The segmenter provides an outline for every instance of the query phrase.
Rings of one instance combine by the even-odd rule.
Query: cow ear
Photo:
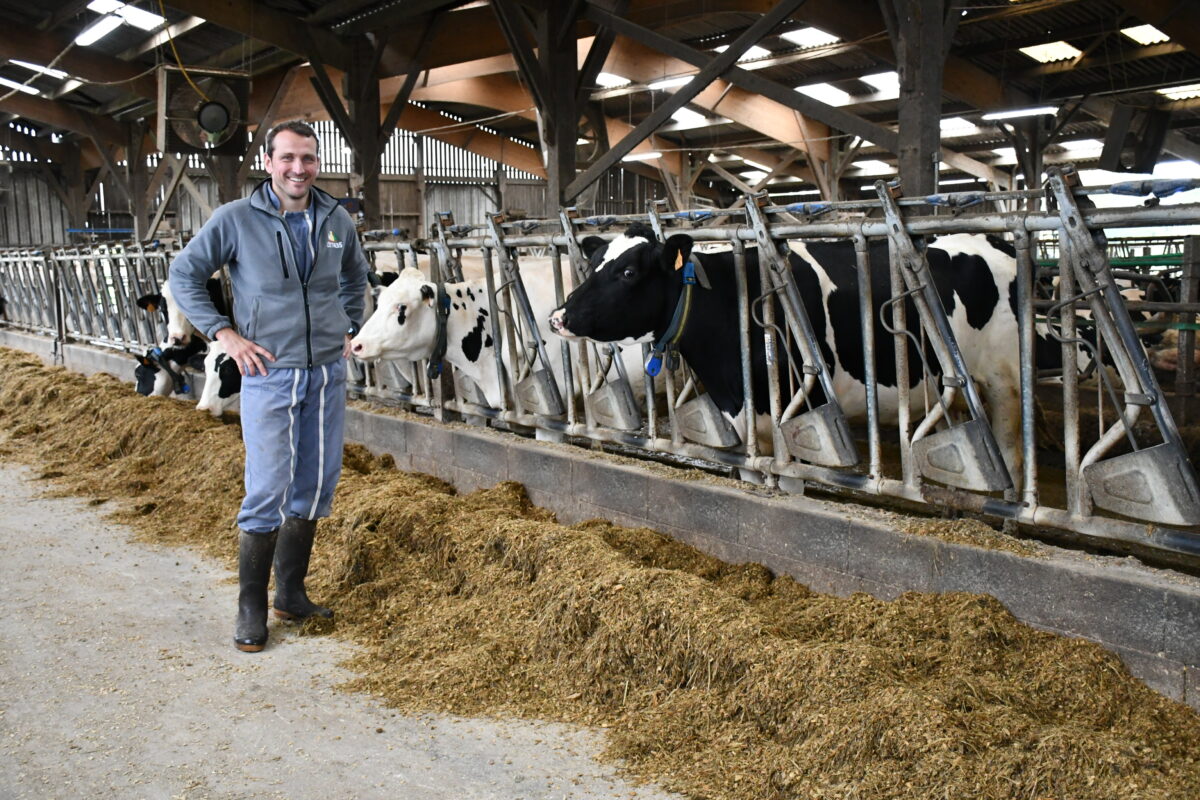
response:
[[[606,245],[605,239],[595,236],[586,236],[581,243],[581,248],[586,258],[590,259],[597,250]]]
[[[157,307],[164,304],[164,300],[161,294],[147,294],[138,298],[136,302],[138,306],[152,313],[157,310]]]
[[[426,283],[421,285],[421,295],[427,305],[432,306],[436,294],[434,289],[431,284]]]
[[[681,269],[690,256],[694,242],[692,238],[685,234],[675,234],[666,240],[662,249],[660,262],[663,269],[669,272]]]

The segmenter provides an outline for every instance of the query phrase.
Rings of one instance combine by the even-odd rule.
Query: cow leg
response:
[[[1022,490],[1023,468],[1023,452],[1021,444],[1021,405],[1018,387],[1019,383],[1014,382],[998,387],[979,383],[978,388],[987,406],[991,425],[998,447],[1011,476],[1014,488],[1018,493]]]

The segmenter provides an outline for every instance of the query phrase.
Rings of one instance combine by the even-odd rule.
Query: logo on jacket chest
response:
[[[336,234],[332,230],[327,232],[327,238],[326,242],[327,248],[336,249],[342,249],[344,244],[343,242],[339,240]]]

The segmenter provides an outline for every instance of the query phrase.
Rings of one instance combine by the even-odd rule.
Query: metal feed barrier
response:
[[[136,305],[137,297],[157,292],[166,278],[171,250],[164,246],[127,243],[110,243],[101,245],[0,251],[0,296],[7,300],[8,325],[54,337],[56,353],[65,342],[77,342],[138,354],[162,342],[167,331],[163,314],[148,314]]]
[[[417,266],[419,253],[428,252],[428,272],[435,281],[461,280],[464,254],[480,255],[481,280],[497,312],[489,317],[500,384],[487,389],[500,401],[490,406],[482,389],[451,369],[438,373],[423,363],[366,365],[355,392],[388,404],[574,441],[606,443],[656,456],[710,463],[795,491],[809,485],[861,496],[887,497],[1190,555],[1200,554],[1200,495],[1194,466],[1120,294],[1099,233],[1106,227],[1148,227],[1200,222],[1200,204],[1090,209],[1087,196],[1104,192],[1129,193],[1129,186],[1084,188],[1069,168],[1051,174],[1043,190],[901,198],[896,186],[879,182],[874,200],[771,206],[764,197],[748,196],[744,208],[669,212],[655,204],[644,214],[596,218],[564,209],[556,220],[508,220],[498,214],[481,226],[457,225],[444,214],[430,240],[366,242],[367,251],[394,250],[401,266]],[[660,238],[686,231],[701,249],[715,245],[732,250],[742,352],[750,353],[752,337],[762,337],[768,353],[799,352],[797,363],[768,359],[771,454],[761,450],[753,414],[735,431],[683,363],[670,363],[655,377],[623,369],[616,347],[543,336],[527,288],[532,280],[551,282],[558,304],[587,273],[579,242],[585,234],[612,240],[631,222],[647,222]],[[930,280],[924,237],[952,233],[987,233],[1005,236],[1017,251],[1022,474],[1007,473],[973,377]],[[130,289],[123,311],[95,298],[109,296],[93,285],[163,276],[165,269],[145,253],[50,255],[0,252],[0,289],[10,300],[11,324],[52,334],[54,312],[71,320],[66,336],[129,349],[154,342],[154,337],[131,340],[129,305],[140,290]],[[854,243],[867,382],[865,426],[852,427],[832,388],[831,375],[785,257],[788,242],[845,239]],[[879,324],[895,338],[900,414],[896,428],[882,427],[875,381],[875,328]],[[1050,392],[1060,397],[1063,417],[1061,475],[1039,475],[1036,401]],[[886,241],[891,257],[891,294],[879,319],[875,317],[867,257],[871,242]],[[1140,304],[1168,312],[1188,335],[1196,322],[1196,263],[1190,263],[1177,301]],[[1035,331],[1061,339],[1062,377],[1039,385],[1035,362]],[[1036,255],[1047,240],[1058,248],[1058,300],[1035,297]],[[1080,346],[1097,348],[1113,366],[1080,378],[1075,356]],[[922,369],[936,390],[923,397],[907,397],[908,375]],[[746,245],[758,247],[758,296],[750,296]],[[1079,308],[1088,309],[1094,343],[1079,335]],[[741,379],[746,398],[755,397],[747,358]],[[932,361],[909,363],[909,340]],[[550,254],[537,270],[526,252],[534,248]],[[1144,195],[1168,193],[1162,186],[1140,181]],[[1036,328],[1039,309],[1057,322]],[[633,383],[640,383],[644,400],[636,403]],[[1094,414],[1096,431],[1082,419]]]

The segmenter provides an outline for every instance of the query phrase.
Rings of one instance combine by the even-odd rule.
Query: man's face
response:
[[[272,187],[286,209],[290,205],[306,206],[310,189],[319,171],[318,143],[315,138],[302,136],[289,130],[279,131],[273,141],[273,155],[265,156],[264,165],[272,180]]]

